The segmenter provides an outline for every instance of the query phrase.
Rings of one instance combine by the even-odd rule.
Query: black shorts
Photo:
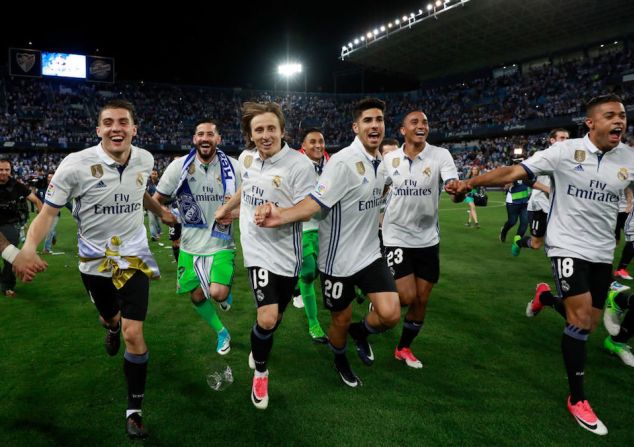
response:
[[[142,271],[137,271],[125,284],[122,288],[117,290],[113,283],[111,278],[81,273],[82,280],[87,291],[91,299],[95,305],[99,313],[106,321],[113,317],[120,311],[123,318],[139,321],[144,321],[146,317],[148,307],[149,289],[149,279]]]
[[[568,297],[590,292],[592,299],[592,306],[597,309],[603,309],[612,278],[611,272],[612,268],[612,264],[597,263],[593,263],[576,258],[566,257],[551,257],[551,263],[555,282],[559,295],[564,299]]]
[[[255,303],[258,308],[265,305],[278,304],[278,313],[283,313],[292,297],[298,277],[289,277],[276,274],[271,272],[264,268],[258,267],[248,267],[247,269]]]
[[[617,222],[615,230],[615,236],[617,240],[620,240],[620,232],[624,229],[627,218],[629,214],[626,212],[619,212],[617,216]]]
[[[178,223],[176,223],[173,227],[169,227],[169,240],[172,241],[178,241],[181,237],[182,228],[182,224]]]
[[[548,218],[548,213],[541,210],[536,211],[528,211],[528,216],[530,231],[531,236],[541,238],[545,236],[547,226]]]
[[[386,258],[388,266],[395,279],[399,279],[408,275],[413,274],[417,277],[433,283],[437,283],[439,279],[439,244],[430,247],[418,248],[392,247],[386,247]]]
[[[384,292],[396,292],[396,285],[394,279],[387,266],[385,258],[381,257],[350,277],[336,277],[320,272],[321,286],[324,299],[324,305],[328,310],[337,312],[346,309],[356,297],[355,286],[358,286],[364,294]]]

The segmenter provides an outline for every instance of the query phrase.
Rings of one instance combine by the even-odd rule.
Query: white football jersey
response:
[[[102,257],[112,237],[118,236],[122,242],[119,248],[120,256],[140,256],[158,276],[158,269],[149,252],[143,212],[143,200],[147,181],[154,164],[153,156],[148,151],[132,146],[130,158],[126,166],[118,165],[102,148],[102,144],[68,155],[60,164],[53,177],[46,192],[45,202],[54,207],[60,208],[74,198],[73,215],[78,227],[78,245],[80,258],[92,259]],[[80,261],[79,270],[84,273],[109,277],[113,275],[111,271],[99,272],[98,268],[104,260]]]
[[[527,211],[542,211],[548,214],[550,207],[550,202],[549,195],[542,191],[534,188],[532,188],[531,195],[527,207]],[[546,186],[550,187],[550,177],[546,175],[538,176],[536,181]]]
[[[548,257],[573,257],[596,263],[612,263],[615,244],[614,229],[616,225],[619,198],[622,192],[634,179],[634,151],[628,146],[621,144],[604,154],[594,145],[586,134],[585,138],[571,139],[557,143],[546,150],[538,152],[522,164],[530,175],[548,175],[552,178],[551,189],[551,203],[546,241],[546,249]]]
[[[404,146],[386,155],[382,167],[392,182],[390,191],[387,197],[383,225],[383,240],[385,246],[394,247],[420,248],[433,246],[439,244],[438,206],[442,185],[449,180],[458,178],[458,174],[452,157],[448,150],[427,143],[423,150],[412,160],[404,153]]]
[[[196,157],[188,167],[187,181],[194,199],[201,209],[205,217],[208,228],[182,226],[181,249],[188,253],[198,255],[205,255],[212,254],[220,250],[235,249],[235,245],[233,241],[210,236],[214,221],[215,210],[224,203],[224,191],[222,183],[220,163],[217,155],[207,166],[206,170],[203,164]],[[157,190],[161,195],[169,197],[174,194],[179,182],[182,167],[187,157],[181,157],[171,162],[161,177]],[[240,187],[240,174],[237,160],[227,157],[234,168],[236,175],[236,189]]]
[[[302,254],[302,223],[298,222],[274,228],[262,228],[257,226],[254,221],[256,206],[269,202],[284,208],[291,207],[307,197],[314,187],[315,182],[313,165],[306,156],[292,149],[286,144],[277,154],[264,160],[259,155],[258,150],[244,150],[239,157],[239,165],[242,176],[242,193],[240,209],[240,235],[245,267],[262,267],[278,275],[290,277],[298,276],[301,268]]]
[[[347,277],[351,276],[381,257],[378,235],[379,224],[378,220],[386,178],[385,173],[380,167],[381,158],[374,158],[369,155],[357,137],[350,146],[343,149],[331,157],[311,195],[328,213],[321,221],[319,227],[319,270],[329,275],[339,277]]]

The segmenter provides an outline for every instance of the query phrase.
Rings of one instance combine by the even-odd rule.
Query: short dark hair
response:
[[[306,129],[303,133],[302,142],[304,141],[309,134],[315,132],[319,133],[323,135],[323,133],[320,129],[315,127],[313,127]]]
[[[353,117],[353,121],[357,121],[364,111],[370,109],[375,108],[379,109],[383,112],[385,112],[386,105],[385,102],[377,98],[365,98],[357,102],[354,106],[352,113]]]
[[[389,145],[394,145],[398,147],[399,146],[399,142],[397,139],[391,138],[386,138],[384,139],[383,139],[379,146],[379,149],[380,153],[383,153],[383,150],[384,146]]]
[[[424,117],[427,118],[426,114],[425,113],[422,109],[413,109],[415,110],[410,110],[410,111],[403,114],[401,120],[401,127],[404,127],[405,125],[405,121],[407,117],[410,114],[419,112],[426,116]]]
[[[570,135],[570,132],[567,130],[563,128],[558,128],[551,130],[548,135],[548,140],[556,138],[558,132],[564,132]]]
[[[594,97],[587,102],[586,107],[586,116],[590,116],[592,112],[595,107],[601,104],[612,102],[617,102],[622,104],[623,102],[621,98],[617,95],[613,94],[605,94],[607,95],[602,95]]]
[[[194,127],[194,134],[195,134],[199,125],[208,123],[216,126],[216,128],[219,133],[218,124],[215,120],[211,118],[205,117],[206,118],[202,118],[197,121]]]
[[[252,119],[256,116],[266,113],[272,113],[277,116],[280,126],[282,134],[282,138],[284,137],[285,125],[285,119],[280,105],[273,102],[260,103],[252,102],[245,102],[242,107],[241,130],[243,134],[247,148],[254,148],[255,144],[251,139],[251,130],[250,126]]]
[[[10,159],[6,158],[0,158],[0,163],[8,163],[9,165],[11,170],[13,170],[12,163]]]
[[[134,107],[130,101],[123,99],[115,99],[109,101],[101,107],[99,111],[97,125],[100,125],[101,117],[104,110],[111,109],[123,109],[127,110],[130,114],[133,124],[137,124],[137,120],[136,113]]]

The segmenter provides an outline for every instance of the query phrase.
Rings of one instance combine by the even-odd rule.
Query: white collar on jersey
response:
[[[619,149],[625,148],[629,148],[630,147],[621,142],[614,148],[612,150],[605,152],[602,151],[596,147],[589,137],[589,134],[586,134],[583,138],[584,145],[585,145],[588,150],[592,153],[596,153],[598,152],[603,154],[601,155],[605,155],[611,153],[616,153],[616,150]]]
[[[358,136],[357,135],[350,146],[355,150],[363,154],[367,160],[371,163],[375,160],[382,160],[381,154],[377,152],[377,157],[375,158],[370,156],[370,155],[365,148],[361,142]]]
[[[115,160],[110,157],[105,151],[102,146],[101,142],[96,146],[97,149],[97,153],[99,157],[106,165],[111,166],[118,164]],[[128,163],[132,160],[136,152],[136,147],[131,145],[131,151]]]
[[[425,142],[425,145],[422,151],[417,154],[416,158],[423,160],[424,156],[424,154],[429,153],[431,147],[432,147],[429,143]],[[410,158],[405,154],[404,150],[405,144],[404,146],[404,142],[397,150],[400,158]]]
[[[219,161],[218,153],[216,152],[213,159],[208,163],[206,165],[211,166],[215,166]],[[199,160],[197,154],[194,161],[201,167],[206,164]]]
[[[603,152],[598,149],[590,139],[589,137],[589,133],[584,136],[583,140],[584,144],[588,150],[592,153]]]
[[[279,152],[275,154],[271,157],[263,161],[268,161],[273,164],[285,157],[287,153],[291,150],[289,145],[285,142],[284,143],[284,144]],[[255,157],[253,158],[260,159],[261,159],[258,151],[256,147],[254,150],[255,152]]]

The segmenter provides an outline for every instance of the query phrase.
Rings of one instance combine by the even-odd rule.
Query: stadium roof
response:
[[[420,81],[470,72],[489,67],[497,67],[596,43],[625,37],[634,33],[634,0],[472,0],[463,5],[424,21],[350,53],[345,60],[383,71],[397,73]]]

